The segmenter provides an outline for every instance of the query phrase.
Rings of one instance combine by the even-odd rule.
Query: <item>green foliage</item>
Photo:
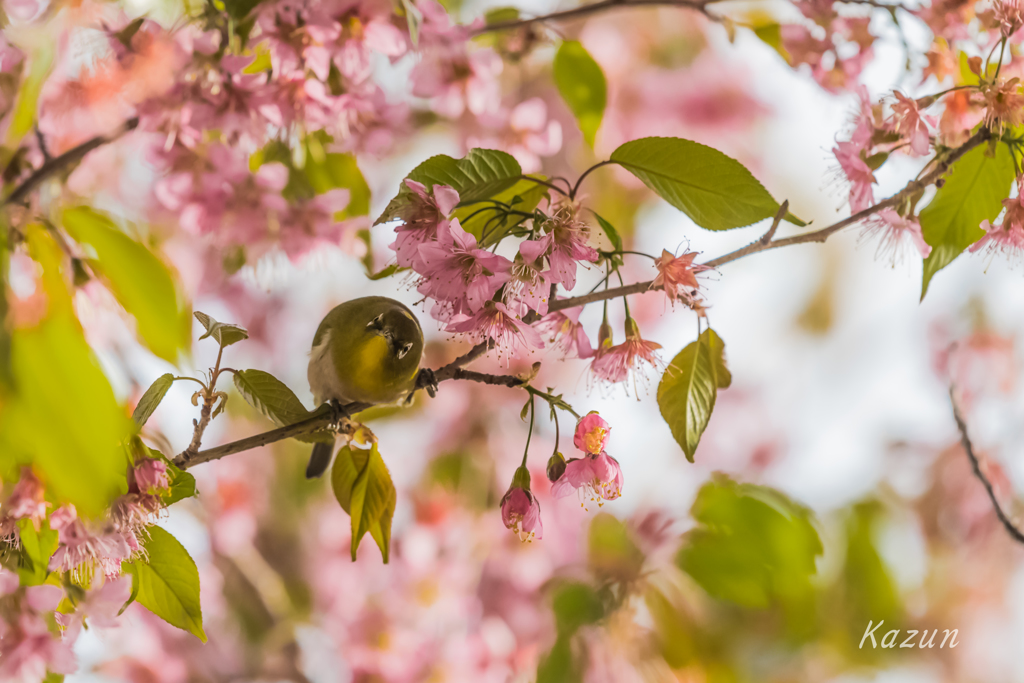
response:
[[[293,424],[309,417],[310,413],[302,404],[292,391],[285,384],[269,373],[259,370],[249,369],[236,372],[233,378],[236,388],[246,401],[263,415],[269,418],[277,425],[282,426]]]
[[[889,628],[902,629],[903,613],[899,597],[894,582],[876,548],[874,536],[882,516],[881,507],[877,502],[866,502],[854,505],[846,522],[846,551],[844,565],[838,587],[842,594],[842,615],[845,620],[842,631],[848,635],[848,650],[863,652],[859,647],[859,640],[863,633],[862,625],[872,620],[876,623],[884,620]]]
[[[670,601],[660,590],[650,585],[644,593],[644,599],[654,625],[659,649],[667,664],[674,669],[683,668],[698,656],[698,647],[693,634],[694,627],[686,613]]]
[[[311,151],[303,169],[307,181],[315,194],[322,194],[334,189],[344,188],[350,191],[349,203],[342,212],[341,219],[367,215],[370,209],[371,193],[368,185],[358,165],[354,155],[337,153],[316,154]]]
[[[1013,158],[1007,147],[999,143],[993,156],[988,156],[988,147],[980,146],[968,152],[954,164],[948,177],[931,202],[920,212],[920,222],[924,239],[933,248],[931,253],[924,261],[921,299],[926,295],[931,280],[937,272],[947,266],[969,246],[985,235],[979,224],[985,220],[993,221],[1003,209],[1002,200],[1007,197],[1015,175]]]
[[[39,97],[44,83],[49,76],[54,56],[54,47],[45,42],[40,44],[31,54],[29,71],[22,81],[17,97],[6,135],[6,146],[10,149],[16,149],[22,138],[32,130],[36,121]]]
[[[582,626],[595,623],[604,616],[604,609],[599,596],[591,587],[583,583],[569,582],[559,587],[553,596],[553,608],[555,616],[557,632],[561,635],[572,635]]]
[[[17,571],[21,585],[29,586],[42,584],[49,574],[48,564],[51,557],[58,548],[58,533],[49,528],[48,524],[42,526],[38,531],[30,520],[22,519],[17,522],[20,546]]]
[[[338,501],[351,518],[351,558],[355,561],[358,547],[364,535],[369,532],[381,551],[384,564],[388,563],[392,520],[397,499],[397,493],[386,466],[378,451],[378,447],[375,442],[369,450],[347,447],[339,449],[332,471],[332,487]]]
[[[714,149],[692,141],[676,138],[649,137],[624,143],[613,152],[610,159],[632,173],[665,200],[685,213],[699,226],[711,230],[725,230],[746,226],[778,213],[779,205],[757,179],[739,162]],[[794,216],[787,214],[786,219],[802,225]]]
[[[588,564],[596,576],[602,579],[628,581],[638,576],[644,561],[644,556],[631,537],[626,525],[614,516],[607,513],[602,513],[595,516],[590,525],[588,537]]]
[[[624,249],[623,241],[617,229],[608,221],[596,212],[592,212],[612,245],[613,251],[620,252]],[[608,257],[611,262],[612,268],[624,266],[623,258],[621,254]]]
[[[507,234],[509,230],[524,220],[522,216],[504,214],[491,202],[477,202],[459,206],[453,213],[454,217],[459,219],[461,227],[474,236],[486,247],[494,244]],[[531,213],[550,190],[544,185],[524,178],[517,181],[510,187],[494,195],[490,199],[508,204],[517,211]],[[531,176],[544,180],[544,176]]]
[[[248,339],[248,332],[243,328],[232,324],[220,323],[207,314],[198,311],[194,311],[194,316],[204,327],[207,331],[198,339],[200,340],[212,337],[218,342],[221,347],[229,346],[243,340]]]
[[[139,427],[142,427],[148,420],[159,405],[172,385],[175,377],[170,373],[166,373],[158,378],[146,391],[140,399],[133,412],[132,418]]]
[[[137,601],[156,615],[174,626],[193,634],[205,643],[207,639],[202,622],[199,576],[195,563],[181,544],[170,533],[159,527],[153,526],[148,528],[150,536],[143,544],[146,558],[123,564],[122,569],[133,576],[133,592]]]
[[[166,458],[161,457],[167,465],[167,472],[169,480],[169,491],[166,495],[162,496],[162,500],[165,506],[168,506],[183,499],[193,497],[197,494],[196,482],[194,477],[189,473],[179,468]]]
[[[10,477],[19,464],[33,463],[43,476],[56,502],[72,502],[83,517],[97,517],[127,488],[123,453],[120,446],[136,429],[116,400],[108,381],[99,366],[73,314],[70,297],[60,273],[62,253],[45,228],[35,225],[27,229],[30,255],[43,267],[43,282],[49,306],[46,318],[34,327],[14,329],[12,336],[12,366],[17,390],[0,414],[0,470]]]
[[[97,258],[88,260],[93,271],[103,279],[120,304],[136,319],[139,336],[152,352],[171,363],[176,362],[179,351],[187,351],[191,343],[190,309],[169,268],[150,250],[125,234],[107,217],[87,207],[78,207],[64,211],[62,221],[64,228],[74,240],[91,248]]]
[[[657,398],[661,414],[669,426],[675,439],[683,449],[688,460],[692,463],[700,439],[710,419],[715,403],[718,389],[727,388],[731,383],[731,375],[724,360],[724,343],[712,329],[708,328],[695,341],[688,345],[674,358],[666,369],[658,388]]]
[[[520,165],[511,155],[501,151],[474,148],[464,158],[457,160],[445,155],[438,155],[425,160],[408,174],[407,178],[423,184],[430,191],[435,184],[448,185],[458,192],[462,203],[466,204],[494,197],[512,186],[521,179],[522,173]],[[378,224],[395,219],[400,208],[412,192],[403,182],[400,186],[398,194],[391,200],[383,213],[374,223]]]
[[[604,615],[605,611],[599,595],[587,584],[576,582],[567,582],[558,587],[553,596],[553,609],[556,623],[557,637],[552,650],[542,658],[538,666],[537,683],[559,683],[582,680],[581,662],[574,655],[572,649],[572,638],[581,626],[597,623]]]
[[[792,616],[806,615],[814,599],[811,577],[816,573],[816,558],[823,550],[809,511],[774,489],[746,484],[738,484],[723,476],[718,476],[701,488],[690,512],[700,526],[685,535],[685,544],[677,556],[677,565],[714,597],[750,608],[765,608],[778,603]]]
[[[781,26],[777,23],[769,23],[757,27],[753,29],[756,36],[763,42],[774,49],[785,61],[790,62],[791,58],[788,52],[784,47],[781,34]]]
[[[576,118],[587,144],[593,147],[596,135],[601,123],[607,100],[607,86],[605,77],[601,68],[579,41],[564,41],[559,48],[553,62],[554,79],[560,94]]]

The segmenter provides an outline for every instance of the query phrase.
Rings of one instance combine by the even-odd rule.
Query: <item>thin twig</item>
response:
[[[191,454],[187,449],[172,460],[176,466],[185,469],[233,454],[257,448],[279,441],[324,431],[330,428],[336,419],[330,412],[318,411],[302,421]],[[476,346],[450,363],[434,371],[435,378],[438,382],[448,380],[465,380],[500,386],[515,387],[525,385],[525,380],[509,375],[494,375],[464,370],[463,366],[482,356],[490,348],[484,343]],[[371,405],[362,403],[351,403],[343,407],[347,414],[352,415],[367,409]]]
[[[882,201],[820,230],[765,242],[760,239],[742,248],[701,264],[707,268],[715,268],[752,254],[791,245],[814,242],[823,243],[833,234],[847,227],[855,224],[887,208],[896,207],[909,196],[933,184],[943,176],[956,161],[969,151],[990,140],[993,134],[983,127],[962,145],[951,152],[929,172],[918,179],[910,181],[902,190]],[[549,311],[563,310],[590,303],[643,292],[653,288],[653,281],[646,281],[620,287],[607,289],[581,296],[550,301]]]
[[[979,460],[974,451],[972,443],[968,435],[966,423],[960,412],[955,396],[955,389],[950,387],[950,398],[954,417],[961,435],[961,442],[970,462],[974,475],[982,482],[999,520],[1013,539],[1018,542],[1024,544],[1024,534],[1009,518],[1002,508],[995,494],[993,486],[981,469]]]
[[[135,117],[127,121],[110,134],[97,136],[45,162],[33,173],[8,195],[0,204],[4,206],[21,202],[46,179],[83,159],[90,152],[97,148],[114,141],[138,126],[139,119]]]
[[[478,35],[489,32],[517,29],[531,26],[538,23],[559,22],[580,18],[615,9],[643,6],[670,6],[697,11],[714,20],[719,18],[707,11],[706,6],[715,0],[602,0],[597,2],[538,16],[496,23],[481,27],[473,31],[471,35]]]
[[[789,205],[788,199],[783,201],[773,220],[771,227],[759,241],[764,245],[769,244],[774,236],[781,222],[787,213]]]

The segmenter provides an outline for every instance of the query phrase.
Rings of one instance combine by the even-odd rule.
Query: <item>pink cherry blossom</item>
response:
[[[34,527],[38,530],[41,522],[46,518],[47,508],[51,505],[45,501],[43,488],[41,483],[30,468],[23,468],[19,481],[13,488],[7,501],[0,510],[5,521],[13,521],[21,519],[27,519],[31,521]]]
[[[911,149],[915,155],[922,156],[928,153],[930,146],[929,128],[934,127],[937,123],[934,118],[923,115],[920,110],[920,101],[908,98],[898,91],[894,91],[893,95],[898,100],[893,106],[894,117],[896,124],[896,131],[909,140]]]
[[[543,341],[539,333],[532,327],[516,317],[500,302],[487,301],[481,310],[472,316],[453,321],[446,326],[447,331],[467,334],[474,341],[492,341],[500,357],[504,356],[506,360],[516,355],[520,350],[525,351],[543,348]]]
[[[405,185],[413,192],[404,197],[404,202],[396,212],[396,217],[404,222],[396,228],[396,240],[389,247],[395,251],[398,265],[422,272],[425,265],[419,251],[419,247],[436,239],[439,225],[446,220],[459,202],[459,194],[447,185],[436,185],[428,192],[423,184],[406,178]]]
[[[501,285],[508,280],[512,264],[508,259],[478,247],[476,239],[462,228],[457,218],[439,225],[437,241],[420,245],[419,250],[423,269],[420,273],[423,277],[419,289],[420,293],[443,302],[449,302],[456,308],[460,308],[463,302],[471,313],[479,311]]]
[[[671,301],[681,300],[687,303],[694,301],[694,292],[700,287],[694,274],[709,269],[701,264],[693,265],[697,252],[687,252],[678,257],[664,249],[662,254],[655,262],[658,274],[652,283],[652,290],[661,286]]]
[[[160,460],[151,458],[142,458],[136,464],[132,472],[136,485],[141,493],[152,495],[162,492],[166,492],[170,485],[166,463]]]
[[[504,289],[503,300],[507,307],[521,316],[532,310],[541,315],[546,314],[548,309],[548,298],[550,291],[550,287],[546,279],[535,264],[531,262],[526,262],[520,253],[514,260],[510,273],[510,278]]]
[[[124,535],[112,529],[106,529],[96,532],[90,531],[79,517],[73,505],[65,505],[53,512],[50,518],[50,527],[58,531],[59,547],[49,561],[49,570],[71,572],[74,577],[89,577],[97,565],[107,577],[119,576],[121,562],[130,558],[133,550]]]
[[[603,452],[597,455],[587,455],[582,458],[568,460],[564,474],[551,486],[552,497],[561,498],[570,495],[575,491],[581,498],[581,503],[585,508],[587,501],[595,502],[600,506],[606,501],[616,500],[620,495],[623,483],[623,477],[618,461]]]
[[[850,210],[855,213],[865,209],[874,204],[873,191],[872,186],[876,181],[871,169],[861,156],[861,146],[852,142],[837,142],[833,150],[842,172],[850,184],[849,197]]]
[[[513,155],[520,164],[524,173],[534,173],[540,170],[542,165],[541,158],[555,155],[562,147],[562,126],[557,120],[549,119],[547,105],[543,99],[536,97],[524,101],[517,105],[510,111],[481,120],[486,130],[467,136],[466,147],[496,148],[504,150]]]
[[[573,356],[583,359],[590,358],[595,353],[583,326],[579,322],[579,316],[582,311],[582,306],[552,312],[545,316],[537,325],[537,329],[543,334],[548,336],[550,342],[568,357]]]
[[[598,455],[604,451],[609,437],[610,425],[595,412],[591,412],[579,420],[576,426],[573,439],[575,447],[589,455]]]
[[[537,240],[528,240],[520,244],[520,252],[527,261],[540,263],[540,259],[546,258],[548,265],[547,276],[551,281],[561,284],[567,291],[575,287],[578,262],[596,262],[598,258],[597,250],[587,244],[590,234],[590,227],[577,218],[578,208],[571,203],[566,202],[556,207],[550,218],[539,227],[546,233]]]
[[[902,217],[895,209],[887,208],[878,212],[869,219],[866,224],[866,233],[879,235],[880,240],[878,250],[879,255],[890,254],[894,261],[898,256],[904,243],[908,238],[922,258],[927,258],[931,251],[932,247],[926,243],[923,237],[920,224],[915,217]]]
[[[610,383],[624,382],[633,374],[635,379],[645,378],[645,364],[655,368],[660,363],[655,352],[661,348],[660,344],[643,339],[633,318],[626,318],[626,338],[623,343],[610,346],[600,345],[596,352],[590,368],[593,376],[599,380]]]
[[[543,533],[543,527],[540,515],[540,506],[535,496],[530,490],[513,484],[502,498],[500,505],[503,524],[525,542],[542,539]]]
[[[41,616],[27,611],[20,614],[15,623],[7,624],[0,640],[0,680],[16,683],[38,683],[46,677],[48,671],[60,674],[69,674],[74,672],[77,667],[70,640],[63,640],[60,635],[54,634]]]

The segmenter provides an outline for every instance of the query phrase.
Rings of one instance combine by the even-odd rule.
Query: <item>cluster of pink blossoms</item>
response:
[[[58,534],[58,548],[49,561],[48,570],[69,574],[71,581],[90,587],[78,591],[72,601],[61,586],[50,584],[21,587],[18,575],[0,567],[0,680],[33,683],[44,679],[47,673],[68,674],[77,669],[71,647],[86,619],[94,626],[111,626],[130,597],[132,578],[121,575],[121,562],[140,552],[139,539],[162,506],[161,497],[169,488],[166,465],[161,461],[143,458],[128,473],[129,492],[114,501],[107,520],[101,524],[87,523],[77,516],[74,506],[65,504],[49,514],[43,485],[29,468],[25,468],[0,509],[0,523],[5,541],[13,546],[21,545],[19,523],[26,522],[39,532],[45,523]]]
[[[562,204],[535,228],[536,238],[522,241],[514,261],[483,248],[476,237],[463,229],[458,219],[450,216],[459,202],[458,193],[449,186],[437,185],[430,189],[417,181],[405,180],[408,191],[395,216],[403,222],[396,229],[396,240],[391,244],[399,266],[412,269],[419,277],[418,292],[435,300],[431,315],[446,324],[447,331],[464,334],[477,341],[492,341],[501,355],[544,347],[540,332],[522,320],[531,310],[543,316],[547,312],[549,293],[555,284],[568,290],[575,287],[578,263],[598,261],[598,252],[588,245],[589,227],[576,217],[578,209],[572,204]]]
[[[874,185],[877,181],[873,173],[895,149],[908,148],[916,156],[927,155],[931,144],[930,132],[936,125],[935,119],[921,112],[935,100],[931,98],[913,100],[896,91],[891,114],[886,116],[881,105],[872,103],[865,87],[859,87],[860,107],[855,117],[855,127],[848,141],[837,142],[833,152],[839,164],[841,174],[849,182],[849,207],[854,214],[875,205]],[[924,259],[930,254],[931,248],[924,240],[918,219],[911,215],[905,216],[891,208],[874,213],[868,221],[868,231],[880,234],[881,251],[890,251],[895,257],[905,240],[909,240]]]
[[[553,483],[551,491],[554,498],[566,497],[575,491],[579,493],[584,509],[588,500],[601,506],[604,502],[617,499],[621,493],[623,478],[619,463],[604,451],[610,434],[610,425],[594,411],[579,420],[575,428],[574,445],[585,455],[567,460],[557,451],[550,459],[547,468],[548,479]],[[525,466],[520,466],[516,471],[511,484],[500,503],[503,524],[525,542],[542,538],[543,530],[539,501],[530,489],[530,474]]]
[[[603,502],[617,499],[621,493],[623,478],[619,463],[604,451],[610,435],[610,425],[594,411],[582,418],[577,424],[573,439],[575,447],[583,452],[583,456],[565,461],[563,472],[558,472],[559,467],[549,467],[549,477],[553,474],[559,475],[553,480],[552,495],[556,498],[563,498],[577,491],[581,498],[581,503],[585,508],[587,500],[602,506]]]
[[[1024,176],[1017,177],[1017,196],[1005,199],[1002,203],[1006,209],[1001,222],[996,226],[987,220],[983,221],[980,226],[986,233],[984,237],[969,248],[972,253],[985,248],[989,251],[1016,255],[1024,253]]]

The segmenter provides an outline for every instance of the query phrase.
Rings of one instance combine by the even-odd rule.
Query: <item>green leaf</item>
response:
[[[172,625],[193,634],[205,643],[207,639],[202,622],[199,575],[195,563],[181,544],[169,533],[160,527],[152,526],[148,528],[150,536],[143,544],[146,560],[139,559],[132,562],[132,571],[138,582],[137,601],[152,612]]]
[[[32,130],[36,120],[40,93],[53,65],[54,47],[45,40],[30,56],[30,65],[28,73],[22,80],[13,109],[6,135],[6,147],[12,150],[17,149],[22,138]]]
[[[484,248],[494,244],[507,234],[509,230],[523,222],[526,218],[516,215],[508,215],[500,219],[496,217],[502,214],[493,209],[480,210],[495,205],[488,203],[477,202],[468,204],[462,204],[453,212],[453,216],[459,219],[461,227],[478,239]],[[516,211],[530,213],[537,207],[542,199],[549,194],[549,188],[541,184],[524,178],[516,182],[511,187],[488,198],[511,204],[516,197],[520,200],[513,205]],[[530,176],[544,180],[544,176]]]
[[[485,26],[492,26],[518,20],[520,17],[520,10],[515,7],[508,6],[489,9],[484,16]]]
[[[260,370],[248,369],[235,373],[234,382],[239,392],[248,403],[279,426],[290,425],[309,417],[310,413],[287,386],[271,374]]]
[[[624,143],[613,152],[610,159],[632,173],[665,200],[685,213],[699,226],[711,230],[725,230],[746,226],[775,215],[778,211],[779,205],[757,179],[739,162],[712,148],[692,141],[676,138],[649,137]]]
[[[167,471],[169,479],[169,493],[165,495],[161,498],[165,506],[169,506],[174,503],[186,498],[194,497],[197,493],[196,482],[195,478],[188,472],[180,469],[165,458],[168,465]]]
[[[787,63],[791,63],[791,57],[783,44],[781,33],[781,26],[777,23],[769,23],[757,27],[753,29],[754,33],[760,40],[774,49]]]
[[[923,269],[922,300],[927,292],[931,280],[937,272],[947,266],[969,246],[983,237],[985,233],[979,226],[983,220],[994,221],[1003,208],[1002,201],[1008,197],[1015,174],[1013,160],[1006,145],[998,144],[993,158],[987,156],[988,146],[982,145],[968,152],[952,166],[950,174],[931,202],[920,212],[920,222],[924,239],[932,248],[932,252],[924,261]]]
[[[11,354],[16,390],[0,414],[0,470],[10,477],[22,464],[34,464],[47,484],[48,491],[58,503],[72,502],[83,517],[95,518],[101,515],[115,498],[127,490],[124,455],[121,445],[135,430],[135,425],[125,414],[89,346],[73,313],[70,297],[60,271],[63,254],[47,230],[36,224],[26,229],[30,255],[43,267],[43,282],[48,302],[47,317],[35,327],[13,329]]]
[[[389,473],[379,453],[376,443],[369,450],[353,448],[346,446],[339,450],[332,471],[332,487],[341,506],[351,517],[352,532],[351,549],[352,561],[356,559],[357,550],[363,536],[369,532],[381,551],[384,564],[388,563],[392,520],[397,499],[397,494]]]
[[[50,529],[48,525],[42,527],[37,531],[32,522],[26,518],[17,522],[20,547],[18,573],[21,585],[29,586],[42,584],[46,579],[49,573],[49,560],[57,549],[58,545],[58,532]]]
[[[168,373],[159,377],[146,391],[140,399],[133,412],[132,418],[139,427],[143,426],[161,402],[173,383],[174,377],[172,374]]]
[[[681,669],[695,659],[699,651],[692,634],[693,626],[687,614],[675,605],[658,589],[651,584],[644,593],[644,600],[652,619],[660,651],[667,664],[674,669]]]
[[[85,206],[64,210],[62,224],[73,239],[92,248],[97,257],[89,262],[95,272],[102,277],[120,304],[136,319],[139,336],[149,349],[158,356],[172,363],[176,362],[179,351],[188,351],[191,341],[190,308],[168,267],[150,250],[125,234],[107,217]]]
[[[607,101],[607,89],[606,80],[601,68],[579,41],[564,41],[558,49],[553,64],[554,78],[559,92],[576,118],[587,143],[593,148],[596,133],[600,126]]]
[[[220,323],[207,314],[197,311],[192,315],[205,327],[206,333],[199,337],[199,341],[212,336],[218,342],[221,347],[229,346],[243,340],[248,339],[248,332],[243,328],[232,324]]]
[[[595,516],[590,525],[588,537],[588,565],[596,576],[603,579],[629,581],[638,577],[644,560],[644,556],[631,537],[626,525],[614,516],[607,513],[602,513]]]
[[[675,439],[683,449],[689,462],[694,462],[694,457],[700,438],[709,422],[719,388],[727,388],[731,383],[731,376],[724,362],[724,343],[710,327],[699,336],[698,340],[686,346],[672,361],[666,369],[658,388],[657,398],[661,414],[669,426]]]
[[[577,582],[569,582],[559,587],[553,598],[553,607],[558,634],[572,635],[582,626],[595,623],[604,616],[604,609],[599,596],[591,587],[586,584]]]
[[[350,190],[349,203],[342,212],[341,219],[359,216],[363,216],[369,213],[371,197],[370,189],[358,165],[354,154],[326,153],[322,160],[317,160],[316,155],[310,154],[303,169],[307,179],[316,194],[322,194],[334,189],[342,188]]]
[[[372,281],[381,280],[401,272],[409,270],[408,268],[399,267],[397,264],[392,264],[375,273],[368,273],[367,278]]]
[[[536,683],[579,683],[582,679],[579,663],[574,658],[569,637],[559,635],[556,639],[555,643],[550,652],[542,658],[538,665]]]
[[[622,239],[616,228],[611,223],[595,212],[594,215],[597,219],[600,226],[605,233],[611,243],[614,250],[617,251],[622,251],[624,247]]]
[[[816,572],[816,558],[824,552],[809,511],[774,489],[746,484],[738,484],[723,476],[719,475],[702,487],[691,510],[698,527],[684,535],[684,545],[677,555],[677,564],[712,596],[749,608],[764,608],[780,603],[794,617],[805,613],[813,599],[813,588],[810,579]]]
[[[518,162],[510,154],[495,150],[473,148],[463,159],[457,160],[445,155],[438,155],[427,159],[410,172],[406,178],[424,184],[429,191],[436,184],[448,185],[457,191],[463,204],[494,197],[520,180],[522,170]],[[398,193],[390,202],[382,215],[375,221],[374,225],[395,219],[399,209],[412,191],[402,182]]]

